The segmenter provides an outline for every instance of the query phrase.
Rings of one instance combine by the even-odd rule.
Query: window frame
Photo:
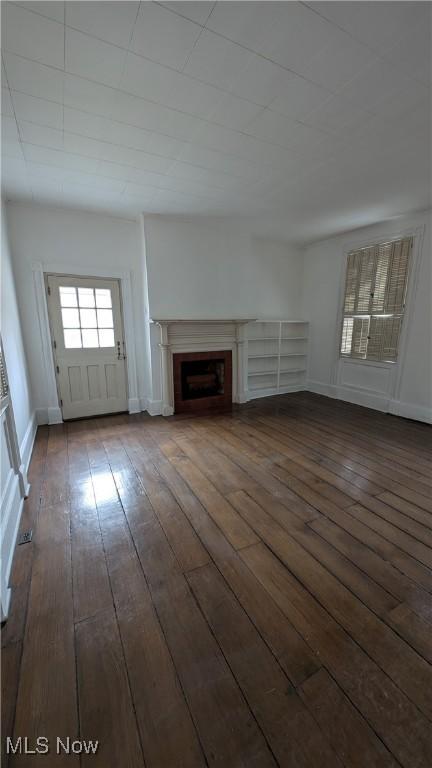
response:
[[[343,249],[342,274],[338,320],[337,349],[337,358],[339,362],[344,361],[388,368],[397,365],[402,355],[404,338],[405,317],[411,308],[410,296],[413,289],[412,284],[417,276],[418,266],[418,250],[417,243],[419,231],[408,230],[387,237],[383,236],[375,238],[371,241],[353,243]],[[369,312],[345,312],[348,270],[350,256],[359,251],[375,250],[386,245],[390,245],[406,239],[411,241],[409,248],[407,273],[404,296],[403,311],[390,313],[380,312],[373,312],[372,302],[369,298]],[[369,323],[367,337],[369,341],[371,318],[390,316],[394,318],[400,318],[400,325],[395,360],[367,357],[367,350],[365,357],[342,352],[342,345],[346,318],[359,319],[367,319]],[[375,281],[376,271],[376,262],[373,268],[372,280]]]

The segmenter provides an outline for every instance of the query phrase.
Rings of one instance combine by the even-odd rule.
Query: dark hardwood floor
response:
[[[34,527],[34,542],[17,548],[11,580],[13,591],[11,615],[2,633],[3,743],[6,735],[51,738],[49,754],[3,756],[3,766],[88,766],[106,768],[192,768],[216,765],[222,768],[286,766],[290,768],[431,768],[432,764],[432,464],[430,427],[307,393],[297,393],[253,402],[224,415],[151,418],[145,415],[108,417],[39,429],[30,470],[31,489],[20,528]],[[96,755],[55,754],[56,737],[100,741]]]

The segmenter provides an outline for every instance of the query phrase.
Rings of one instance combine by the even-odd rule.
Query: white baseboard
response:
[[[157,401],[148,399],[146,401],[146,406],[145,410],[152,416],[163,415],[163,403],[161,399]]]
[[[309,380],[306,385],[306,390],[319,394],[384,412],[403,417],[428,423],[432,423],[432,409],[414,404],[394,400],[384,395],[374,393],[367,390],[363,390],[351,387],[332,385],[321,382]]]
[[[30,462],[38,425],[37,416],[36,412],[34,412],[31,417],[24,436],[20,446],[20,452],[21,460],[27,473]]]
[[[37,424],[38,426],[47,425],[48,423],[47,408],[38,408],[35,412]]]
[[[49,407],[47,408],[40,408],[36,409],[36,419],[38,425],[51,425],[63,423],[62,413],[60,407]]]
[[[295,392],[304,391],[305,387],[304,385],[292,385],[287,387],[275,388],[271,388],[253,391],[249,389],[247,397],[248,401],[261,398],[275,396]]]
[[[336,388],[332,385],[317,381],[311,380],[307,380],[305,387],[306,391],[309,391],[314,393],[323,395],[329,397],[337,398]]]
[[[133,414],[140,413],[142,409],[141,407],[141,403],[139,398],[129,398],[128,403],[128,410],[129,414]]]
[[[389,407],[389,413],[409,419],[420,421],[427,423],[432,424],[432,409],[424,406],[420,406],[410,403],[400,401],[392,400]]]
[[[62,412],[60,407],[49,407],[47,410],[48,424],[51,425],[59,424],[63,423]]]

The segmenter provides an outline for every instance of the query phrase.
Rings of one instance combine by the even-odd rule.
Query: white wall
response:
[[[254,239],[243,227],[228,219],[206,219],[190,221],[162,216],[145,216],[144,222],[146,243],[150,310],[150,316],[154,318],[199,318],[258,317],[267,318],[288,317],[295,318],[301,310],[301,293],[298,288],[302,278],[302,261],[299,249],[278,242]]]
[[[8,375],[12,405],[2,412],[0,424],[1,504],[1,563],[0,582],[2,618],[6,616],[9,604],[10,592],[7,587],[23,501],[24,487],[23,479],[26,474],[31,455],[36,429],[36,422],[30,392],[30,387],[15,286],[14,272],[12,265],[5,209],[2,201],[1,212],[1,332]],[[14,452],[12,447],[17,440],[18,453]]]
[[[432,288],[431,277],[431,212],[399,218],[314,244],[305,250],[304,263],[304,313],[311,322],[311,334],[308,378],[310,388],[315,391],[395,413],[411,418],[431,420],[432,381],[431,336],[432,328],[431,305]],[[399,360],[395,366],[368,365],[363,362],[340,364],[338,360],[337,345],[339,330],[338,312],[340,305],[346,255],[349,249],[402,234],[417,232],[414,255],[415,263],[411,273]]]
[[[120,272],[126,272],[131,276],[133,324],[136,330],[144,327],[144,314],[143,256],[138,222],[81,211],[51,208],[23,203],[10,203],[7,207],[11,244],[17,280],[17,286],[34,400],[40,422],[46,421],[47,401],[46,375],[41,362],[43,358],[32,267],[36,263],[41,263],[45,272],[57,266],[58,271],[82,270],[82,274],[91,274],[118,277]],[[145,383],[145,351],[139,332],[135,334],[138,383],[138,396],[144,396]]]
[[[158,215],[144,216],[145,246],[147,267],[150,317],[158,319],[176,319],[283,318],[296,319],[300,317],[302,308],[302,294],[303,260],[301,250],[281,242],[253,238],[243,224],[229,219],[202,219],[188,220]],[[158,326],[152,326],[151,334],[152,383],[148,406],[151,412],[156,413],[160,407],[161,389],[161,367],[159,346],[160,334]]]

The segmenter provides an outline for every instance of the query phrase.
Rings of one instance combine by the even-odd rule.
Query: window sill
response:
[[[389,369],[396,365],[398,361],[374,361],[366,359],[357,358],[343,355],[340,355],[340,361],[346,361],[352,363],[374,367],[384,368]]]

